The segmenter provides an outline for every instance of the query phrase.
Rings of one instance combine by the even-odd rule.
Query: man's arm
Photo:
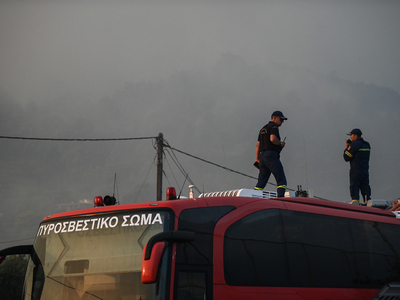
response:
[[[258,140],[256,147],[256,162],[259,162],[259,151],[260,143]]]
[[[350,144],[349,144],[347,140],[346,141],[346,148],[345,148],[343,156],[345,161],[347,162],[352,160],[353,158],[353,157],[360,147],[361,146],[360,143],[363,143],[359,140],[358,140]]]
[[[345,161],[347,162],[352,160],[353,156],[349,151],[349,150],[346,149],[344,152],[343,156]]]
[[[285,142],[281,142],[274,134],[271,134],[270,137],[270,141],[274,144],[282,147],[282,148],[284,147],[286,143]]]

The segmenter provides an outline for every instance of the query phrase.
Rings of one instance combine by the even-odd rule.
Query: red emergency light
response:
[[[113,196],[106,195],[104,198],[104,200],[102,196],[96,196],[94,199],[94,206],[97,207],[102,206],[106,206],[115,205],[116,203],[116,198]]]
[[[168,187],[166,192],[167,196],[166,199],[169,200],[175,200],[177,199],[176,195],[176,191],[174,187]]]
[[[102,196],[96,196],[94,199],[94,205],[95,207],[104,206],[104,202]]]

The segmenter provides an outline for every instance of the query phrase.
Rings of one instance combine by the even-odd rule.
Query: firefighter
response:
[[[255,187],[256,190],[263,190],[267,183],[272,172],[277,182],[277,187],[278,197],[284,197],[284,194],[287,187],[287,182],[282,164],[280,160],[280,153],[285,146],[286,143],[281,141],[279,133],[279,128],[287,118],[283,114],[281,111],[274,111],[271,116],[271,121],[262,128],[259,132],[256,148],[256,161],[254,165],[259,168],[259,172],[258,181]]]
[[[361,137],[362,133],[360,129],[356,128],[350,132],[346,134],[351,137],[345,143],[345,149],[343,155],[345,161],[350,163],[350,193],[352,200],[360,203],[359,198],[359,191],[361,191],[363,202],[371,199],[371,189],[369,183],[369,170],[370,148],[371,150],[370,144]]]

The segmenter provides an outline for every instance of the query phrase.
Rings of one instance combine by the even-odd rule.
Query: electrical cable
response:
[[[199,160],[213,165],[226,170],[239,174],[246,177],[247,177],[258,180],[257,179],[257,178],[253,176],[245,174],[223,166],[201,158],[185,152],[178,149],[172,147],[168,145],[164,145],[176,151],[191,157]]]
[[[171,149],[172,154],[170,153],[168,149],[166,149],[172,160],[175,164],[177,167],[185,177],[185,181],[189,181],[199,193],[200,195],[201,193],[201,192],[197,187],[195,183],[193,181],[189,176],[189,175],[183,168],[175,154],[174,154],[172,150]],[[179,186],[179,185],[180,184],[176,185]]]
[[[168,166],[173,178],[174,178],[175,182],[177,185],[178,186],[179,186],[178,182],[175,176],[174,172],[173,172],[166,155],[164,155],[164,157],[165,161]],[[172,186],[168,179],[168,178],[164,171],[162,172],[164,173],[167,180],[169,184],[169,186]]]
[[[234,170],[223,166],[201,158],[185,152],[183,151],[172,147],[168,144],[164,144],[164,146],[168,147],[172,150],[174,150],[180,153],[191,157],[215,166],[232,172],[247,177],[257,180],[257,178],[253,176]],[[276,186],[278,185],[271,182],[268,182],[268,184],[270,184],[274,186]],[[314,196],[314,198],[321,199],[325,199],[320,197]],[[288,188],[286,190],[295,191],[294,189]]]
[[[151,164],[146,176],[138,193],[134,201],[135,202],[136,202],[144,185],[146,182],[148,176],[152,167],[153,166],[157,156],[156,154],[155,156],[152,163]]]
[[[50,141],[81,141],[79,142],[86,141],[117,141],[134,140],[151,139],[155,139],[158,137],[148,137],[128,138],[114,138],[94,139],[80,139],[52,138],[36,138],[22,137],[4,136],[0,136],[0,139],[8,139],[27,140],[31,140]]]
[[[170,148],[173,155],[169,154],[177,166],[184,175],[187,176],[187,180],[192,184],[199,193],[202,193],[196,186],[190,178],[187,173],[179,162],[174,152],[172,151],[176,151],[180,153],[199,160],[234,173],[253,179],[257,180],[257,178],[253,176],[240,172],[206,160],[183,151],[170,146],[168,142],[163,138],[163,145],[168,148]],[[0,139],[7,139],[28,140],[51,141],[77,141],[81,142],[94,141],[119,141],[134,140],[151,139],[156,141],[160,137],[147,137],[125,138],[115,138],[93,139],[82,139],[48,138],[33,138],[27,137],[5,136],[0,136]],[[277,185],[271,182],[267,183],[277,187]],[[156,149],[155,143],[153,141],[153,147]],[[293,189],[287,188],[287,190],[296,191]],[[316,196],[313,198],[324,199]]]
[[[166,140],[164,140],[167,144],[164,143],[164,147],[165,146],[168,148],[170,148],[173,154],[173,157],[170,153],[171,157],[177,166],[181,171],[184,176],[186,176],[186,178],[194,187],[201,195],[201,192],[194,183],[189,176],[189,175],[184,169],[182,165],[180,164],[178,159],[173,151],[173,149]]]

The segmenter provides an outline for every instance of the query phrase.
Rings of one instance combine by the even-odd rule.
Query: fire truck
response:
[[[370,200],[367,205],[357,205],[307,197],[295,197],[289,193],[286,197],[276,198],[276,193],[247,189],[243,189],[201,194],[196,198],[192,192],[189,198],[177,199],[175,188],[168,188],[165,201],[118,205],[112,197],[96,197],[93,208],[59,213],[45,217],[38,229],[34,244],[8,248],[0,251],[0,257],[15,254],[30,254],[21,300],[93,300],[102,299],[107,300],[188,299],[192,300],[247,299],[278,299],[282,300],[319,299],[400,299],[400,212],[389,211],[387,201]]]

